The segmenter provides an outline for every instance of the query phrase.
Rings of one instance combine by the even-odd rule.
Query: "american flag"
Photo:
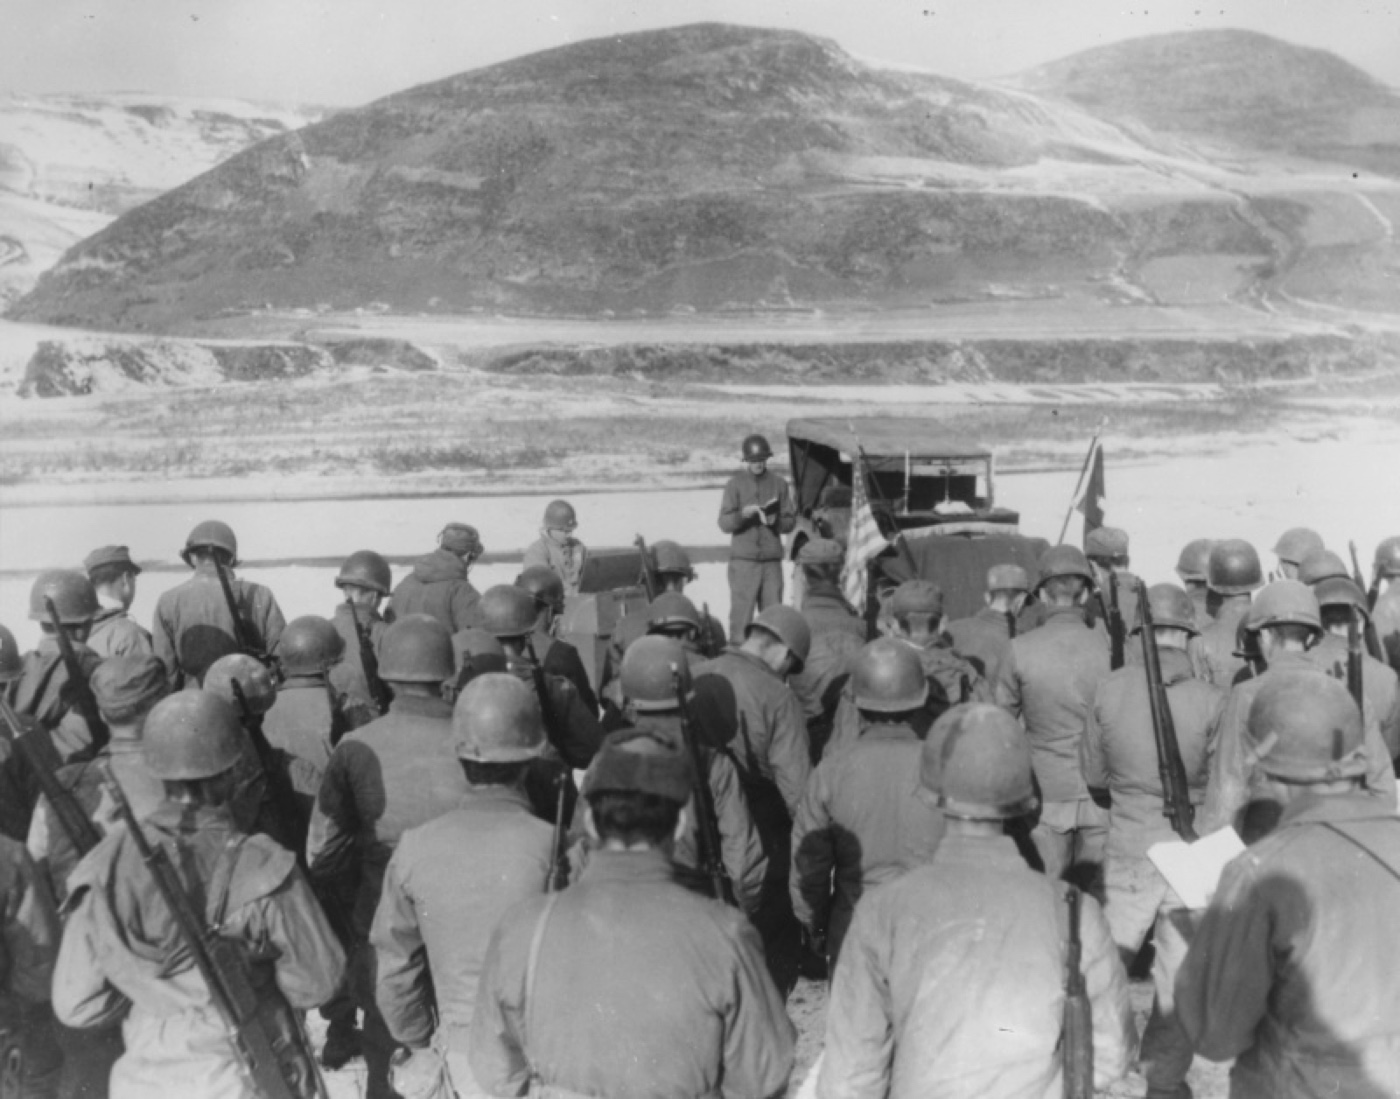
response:
[[[852,506],[847,548],[842,574],[842,588],[847,601],[859,612],[864,612],[867,594],[868,563],[882,552],[889,543],[881,532],[870,505],[866,482],[861,462],[853,462],[852,495]]]

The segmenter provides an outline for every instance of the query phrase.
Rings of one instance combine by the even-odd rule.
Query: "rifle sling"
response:
[[[523,1044],[527,1049],[533,1038],[535,991],[538,963],[546,930],[561,894],[555,891],[549,895],[535,925],[527,957],[525,977],[525,989],[524,1018],[525,1040]],[[533,1063],[530,1063],[530,1075],[533,1080],[540,1081],[540,1076]]]

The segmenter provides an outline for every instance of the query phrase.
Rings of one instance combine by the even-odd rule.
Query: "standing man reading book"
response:
[[[730,637],[741,638],[755,613],[782,601],[782,535],[792,532],[796,514],[787,480],[766,467],[773,452],[763,435],[749,435],[742,443],[744,470],[736,473],[725,486],[718,521],[720,529],[732,537],[728,576],[731,596],[730,613]]]

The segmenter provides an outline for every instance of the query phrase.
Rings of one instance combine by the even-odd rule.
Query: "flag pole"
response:
[[[1057,543],[1062,545],[1064,541],[1072,516],[1085,484],[1101,432],[1100,428],[1093,435],[1074,491],[1071,498]]]

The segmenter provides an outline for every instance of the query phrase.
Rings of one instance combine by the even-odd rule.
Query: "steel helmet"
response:
[[[524,570],[515,581],[515,586],[530,594],[540,606],[558,609],[563,607],[565,600],[565,592],[562,580],[552,569],[544,566],[533,566]]]
[[[1370,613],[1365,594],[1350,577],[1331,577],[1318,582],[1312,589],[1317,599],[1320,608],[1340,606],[1349,606],[1358,609],[1364,616],[1369,617]]]
[[[988,592],[1003,591],[1029,592],[1031,588],[1030,577],[1025,569],[1015,564],[1000,564],[990,567],[987,573],[986,588]]]
[[[203,679],[203,689],[237,707],[237,698],[231,683],[236,681],[253,716],[267,713],[276,702],[277,688],[271,671],[257,659],[244,653],[235,653],[221,657],[210,666]]]
[[[1250,708],[1247,721],[1248,738],[1259,768],[1274,778],[1297,784],[1319,783],[1366,776],[1367,766],[1361,712],[1343,684],[1332,677],[1303,672],[1270,675],[1260,688]]]
[[[1181,587],[1167,582],[1150,586],[1148,590],[1148,606],[1155,626],[1183,629],[1194,635],[1200,632],[1195,622],[1195,609],[1190,597]],[[1142,628],[1141,617],[1134,626],[1134,633]]]
[[[688,627],[698,631],[702,626],[700,613],[691,600],[682,594],[675,592],[666,592],[657,596],[647,608],[647,626],[650,633],[674,630]]]
[[[795,661],[792,671],[797,674],[804,665],[811,649],[811,629],[801,613],[790,607],[780,604],[774,604],[763,611],[745,628],[745,638],[756,628],[764,629],[787,647]]]
[[[865,645],[856,656],[851,675],[851,682],[857,708],[861,710],[882,713],[897,713],[915,709],[926,703],[929,688],[919,655],[909,643],[891,638],[880,638]]]
[[[1087,556],[1093,558],[1113,558],[1125,556],[1129,553],[1129,537],[1126,531],[1119,528],[1105,526],[1089,531],[1084,538],[1084,551]]]
[[[941,617],[944,611],[944,597],[941,588],[932,581],[917,578],[903,581],[894,591],[887,606],[888,613],[896,618],[902,619],[915,614],[927,615],[932,618]]]
[[[321,617],[312,615],[296,618],[285,627],[278,643],[276,654],[283,672],[288,675],[311,675],[324,672],[343,656],[345,645],[342,637],[331,622]]]
[[[545,509],[543,525],[548,529],[560,529],[572,532],[577,526],[577,519],[575,509],[567,500],[557,499],[550,502]]]
[[[1346,578],[1350,579],[1351,575],[1346,565],[1336,553],[1323,549],[1311,554],[1298,565],[1298,580],[1311,586],[1323,580],[1335,578]]]
[[[31,620],[47,623],[50,619],[46,602],[52,600],[60,622],[64,625],[80,625],[89,621],[97,615],[100,609],[94,587],[85,574],[75,570],[48,570],[38,575],[31,589],[29,615]]]
[[[375,591],[383,595],[389,595],[392,587],[392,574],[388,562],[379,554],[370,550],[359,550],[346,558],[335,581],[336,587],[354,586]]]
[[[454,750],[459,759],[496,763],[519,762],[537,758],[543,750],[545,742],[540,706],[534,691],[518,678],[505,672],[488,672],[474,678],[463,688],[454,705],[452,723]]]
[[[1313,590],[1298,580],[1285,579],[1268,584],[1255,598],[1249,614],[1249,628],[1256,631],[1271,627],[1291,624],[1306,626],[1318,632],[1322,631],[1319,602]]]
[[[1043,586],[1047,580],[1058,577],[1080,577],[1090,584],[1094,583],[1094,577],[1084,553],[1072,545],[1062,544],[1048,548],[1038,561],[1039,586]]]
[[[0,683],[8,683],[19,677],[23,671],[21,658],[16,640],[12,632],[0,624]]]
[[[214,548],[223,550],[228,554],[230,567],[238,565],[236,536],[229,525],[219,520],[206,520],[196,525],[187,538],[185,546],[180,555],[187,565],[191,564],[191,551],[198,548]]]
[[[1040,802],[1035,793],[1030,751],[1027,738],[1015,720],[1001,708],[987,703],[965,703],[950,708],[934,723],[922,748],[920,763],[920,793],[943,810],[947,817],[972,820],[1006,820],[1033,812]]]
[[[451,636],[446,627],[437,619],[427,614],[411,614],[397,620],[383,634],[379,659],[379,674],[385,681],[409,683],[443,683],[455,673],[454,656]]]
[[[1377,547],[1374,559],[1374,569],[1381,578],[1391,578],[1400,577],[1400,536],[1394,536],[1384,539]]]
[[[696,575],[688,555],[684,548],[674,541],[661,540],[654,543],[650,547],[654,563],[653,568],[658,575],[675,574],[683,576],[689,581],[693,581]]]
[[[620,680],[622,693],[638,712],[663,711],[678,708],[677,693],[673,677],[673,669],[681,672],[685,682],[689,683],[688,668],[685,653],[680,643],[668,637],[653,635],[637,639],[625,652],[620,669]]]
[[[452,643],[459,665],[483,656],[492,656],[505,659],[505,651],[495,637],[479,627],[472,627],[460,631],[452,635]]]
[[[238,716],[233,707],[218,696],[203,690],[186,690],[166,697],[153,708],[147,718],[142,737],[145,760],[149,771],[162,780],[197,780],[220,775],[236,765],[242,754],[244,735]]]
[[[742,445],[742,457],[745,462],[766,461],[772,457],[772,450],[766,438],[758,434],[751,434],[744,439]]]
[[[1292,564],[1297,565],[1316,552],[1324,549],[1324,542],[1320,535],[1310,529],[1299,527],[1287,530],[1280,537],[1273,550],[1280,560]]]
[[[513,585],[497,585],[488,589],[481,597],[477,606],[477,614],[481,627],[497,638],[511,638],[524,636],[532,632],[535,626],[539,608],[535,598],[530,593]]]
[[[1207,568],[1207,584],[1210,589],[1224,595],[1246,594],[1260,588],[1263,582],[1262,570],[1258,554],[1250,543],[1241,539],[1225,539],[1215,543],[1210,552]]]
[[[1209,559],[1215,541],[1207,538],[1199,538],[1187,543],[1181,551],[1175,570],[1183,582],[1190,581],[1204,582],[1207,580]]]

